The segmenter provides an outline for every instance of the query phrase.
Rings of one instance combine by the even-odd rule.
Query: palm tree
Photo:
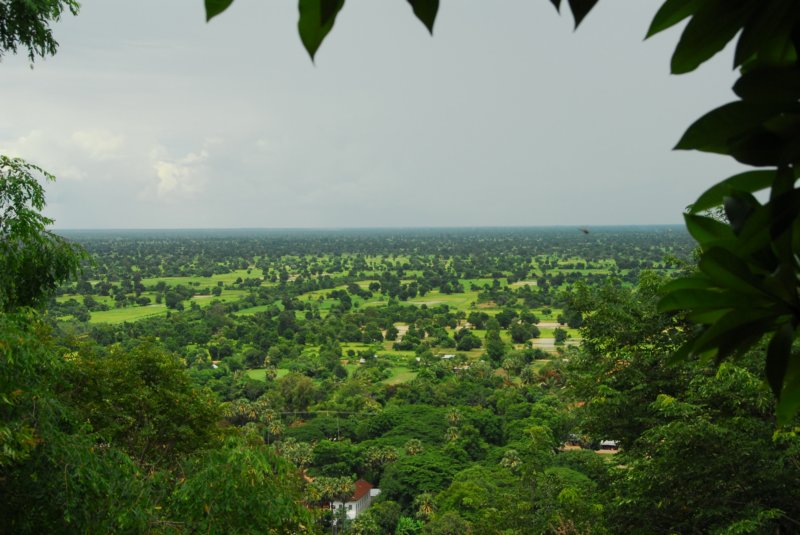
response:
[[[459,423],[461,419],[461,413],[457,408],[453,407],[448,410],[446,416],[447,420],[451,427],[456,427]]]
[[[272,419],[267,425],[267,442],[269,445],[271,437],[273,437],[277,440],[282,434],[284,430],[284,426],[282,422],[277,419]]]
[[[404,447],[406,453],[410,456],[418,455],[424,450],[422,442],[418,439],[409,439],[406,443]]]
[[[499,464],[515,473],[516,473],[522,464],[522,461],[517,450],[513,449],[508,449],[505,453]]]
[[[452,442],[458,439],[460,435],[457,427],[449,427],[445,433],[445,437],[446,441],[451,442]]]
[[[421,520],[428,521],[436,511],[436,508],[434,503],[432,494],[425,492],[416,497],[414,504],[417,508],[416,517]]]

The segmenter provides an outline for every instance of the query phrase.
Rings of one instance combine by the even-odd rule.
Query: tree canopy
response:
[[[53,221],[40,213],[45,204],[44,189],[40,181],[53,181],[54,177],[40,168],[21,159],[0,155],[0,310],[14,310],[20,307],[41,305],[43,298],[58,285],[78,272],[82,255],[81,248],[48,230]]]

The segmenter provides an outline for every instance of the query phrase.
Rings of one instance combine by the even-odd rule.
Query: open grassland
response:
[[[394,385],[399,384],[413,380],[417,376],[417,372],[410,369],[406,366],[394,366],[389,369],[391,374],[388,378],[382,381],[385,384]],[[246,371],[247,375],[252,379],[259,381],[266,381],[266,370],[262,368],[260,369],[251,369]],[[357,363],[349,363],[344,365],[349,377],[352,377],[356,371],[361,365]],[[276,377],[279,379],[291,373],[288,369],[278,368],[276,371]]]
[[[91,313],[91,317],[88,323],[106,323],[115,324],[139,320],[144,318],[162,315],[165,315],[167,310],[166,306],[162,304],[151,304],[153,305],[115,308],[105,311],[96,311]]]
[[[418,305],[436,306],[445,304],[456,310],[468,311],[478,300],[478,291],[465,291],[464,293],[444,294],[437,290],[431,290],[423,296],[419,296],[409,299],[407,303]]]
[[[416,378],[418,372],[416,372],[404,367],[392,367],[391,370],[392,376],[388,378],[383,381],[384,384],[393,385],[404,383],[412,380]]]
[[[252,379],[260,381],[266,381],[266,369],[262,368],[256,369],[250,369],[246,370],[247,375]],[[276,371],[276,378],[282,378],[290,373],[288,369],[277,368]]]
[[[141,279],[141,283],[146,286],[153,286],[163,281],[169,287],[174,287],[179,285],[190,286],[214,286],[221,282],[225,285],[229,285],[235,283],[238,278],[244,280],[248,278],[254,279],[264,277],[262,270],[255,268],[248,270],[244,269],[236,270],[222,274],[215,274],[209,277],[197,276],[155,277]],[[261,284],[270,284],[268,280]]]
[[[223,290],[219,296],[215,296],[210,294],[195,295],[187,302],[196,302],[199,306],[203,307],[211,305],[214,301],[225,302],[235,302],[240,300],[245,297],[248,293],[246,290]]]

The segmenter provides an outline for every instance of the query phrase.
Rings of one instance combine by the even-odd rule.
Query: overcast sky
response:
[[[206,25],[202,0],[83,0],[81,13],[55,24],[59,53],[31,69],[25,56],[5,56],[0,65],[0,152],[29,159],[56,174],[59,181],[48,187],[48,213],[60,228],[316,227],[597,225],[680,223],[682,209],[713,183],[741,169],[721,156],[670,151],[687,126],[706,111],[733,99],[730,54],[722,54],[693,74],[669,76],[669,58],[679,35],[678,28],[645,42],[642,38],[660,0],[602,0],[575,33],[567,10],[559,17],[548,0],[443,0],[432,39],[404,0],[348,0],[312,65],[296,33],[297,8],[294,0],[237,0],[228,11]]]

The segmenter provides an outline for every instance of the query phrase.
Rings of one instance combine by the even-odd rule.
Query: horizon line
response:
[[[356,226],[284,227],[81,227],[52,227],[52,231],[198,231],[202,230],[259,231],[337,231],[360,230],[453,230],[476,229],[574,229],[596,229],[646,227],[678,227],[685,228],[683,223],[631,223],[629,224],[602,224],[598,225],[576,224],[536,225],[480,225],[440,226],[436,225],[426,226]]]

